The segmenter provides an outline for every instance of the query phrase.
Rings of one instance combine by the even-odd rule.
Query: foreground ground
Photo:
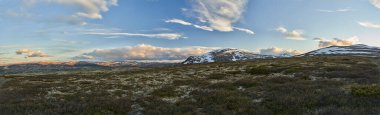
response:
[[[380,58],[348,57],[309,57],[310,58],[275,59],[222,63],[214,63],[142,70],[118,71],[104,70],[69,73],[60,73],[45,75],[9,75],[0,77],[0,114],[224,114],[228,115],[235,114],[361,114],[380,114]]]

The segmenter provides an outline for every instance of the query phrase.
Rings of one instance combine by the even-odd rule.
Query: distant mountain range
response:
[[[0,66],[0,75],[7,74],[34,73],[32,72],[45,72],[64,71],[85,70],[106,69],[115,68],[146,68],[163,67],[174,66],[178,63],[169,62],[171,63],[159,62],[139,62],[135,61],[113,62],[92,62],[76,61],[71,62],[41,62],[33,63],[17,64],[5,66]],[[200,63],[221,62],[227,62],[243,60],[263,59],[274,58],[293,57],[293,55],[287,54],[286,53],[274,56],[272,55],[263,55],[248,51],[231,48],[226,48],[212,51],[200,56],[191,56],[186,59],[182,64],[196,64]],[[323,56],[334,56],[338,55],[351,56],[380,57],[380,47],[375,47],[362,44],[356,44],[358,45],[346,46],[332,46],[316,50],[300,55],[294,56],[295,57]]]
[[[215,50],[200,56],[192,56],[186,59],[183,63],[184,64],[195,64],[199,63],[220,62],[225,62],[243,60],[260,59],[275,58],[292,57],[294,56],[286,53],[275,56],[271,55],[262,55],[255,53],[243,50],[228,48],[227,49]],[[300,55],[294,57],[315,56],[337,55],[356,56],[380,57],[380,47],[375,47],[362,44],[356,44],[358,45],[344,46],[332,46],[316,50]]]

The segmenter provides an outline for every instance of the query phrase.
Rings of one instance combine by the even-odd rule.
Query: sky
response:
[[[235,48],[249,50],[261,54],[279,54],[284,53],[299,54],[325,47],[336,45],[342,46],[356,44],[365,44],[373,46],[380,46],[380,0],[0,0],[0,65],[19,63],[45,61],[114,61],[137,60],[182,60],[189,56],[203,54],[209,51],[221,48]]]

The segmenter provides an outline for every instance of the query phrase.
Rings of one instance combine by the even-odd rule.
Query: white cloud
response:
[[[32,57],[51,57],[45,53],[41,51],[37,51],[29,49],[19,49],[21,50],[17,50],[16,53],[17,55],[21,55],[25,54],[25,58]]]
[[[283,33],[286,33],[288,31],[285,27],[281,26],[277,28],[276,31]]]
[[[346,39],[341,39],[335,38],[332,40],[328,40],[324,38],[316,38],[313,40],[319,41],[319,47],[322,48],[333,46],[348,46],[356,44],[359,42],[359,38],[356,36],[351,37]]]
[[[167,23],[175,23],[185,25],[194,25],[192,23],[188,22],[178,19],[172,19],[164,21]]]
[[[376,24],[376,23],[365,21],[361,21],[363,22],[358,22],[359,25],[363,27],[370,28],[380,28],[380,24]]]
[[[287,49],[285,49],[274,47],[273,48],[261,49],[260,50],[260,54],[265,55],[272,55],[276,56],[283,55],[287,55],[292,56],[301,54],[303,53],[295,50],[289,49],[285,50]]]
[[[208,31],[214,31],[214,29],[212,27],[206,26],[197,25],[189,22],[178,19],[172,19],[164,21],[167,23],[175,23],[187,26],[192,26],[196,28]],[[244,32],[248,34],[254,35],[255,33],[251,30],[245,28],[233,27],[231,28],[234,30],[236,30]]]
[[[111,32],[87,32],[89,33],[85,33],[83,34],[94,35],[99,35],[109,37],[113,37],[118,36],[116,37],[125,36],[134,36],[141,37],[154,38],[158,38],[165,39],[174,40],[182,38],[186,38],[187,37],[183,37],[183,35],[176,33],[165,33],[153,34],[149,34],[133,33],[123,33],[115,32],[117,33]]]
[[[277,31],[284,34],[285,35],[287,39],[296,40],[305,40],[304,35],[303,30],[291,30],[291,31],[286,28],[282,26],[280,26],[275,30]]]
[[[251,30],[243,28],[233,27],[234,29],[240,31],[244,32],[248,34],[254,35],[256,33]]]
[[[208,31],[215,31],[210,27],[206,26],[202,26],[194,24],[191,23],[183,20],[177,19],[172,19],[164,21],[167,23],[174,23],[183,25],[188,26],[192,26],[196,28]]]
[[[370,0],[370,1],[372,4],[373,5],[378,8],[380,8],[380,0]]]
[[[85,53],[81,55],[75,57],[72,59],[79,60],[101,61],[115,61],[136,60],[182,60],[188,58],[189,56],[200,55],[201,55],[208,52],[209,51],[216,49],[217,48],[201,47],[195,47],[173,48],[168,48],[153,46],[151,45],[141,44],[136,46],[130,47],[121,48],[109,49],[98,49],[93,51],[89,53]]]
[[[39,3],[45,3],[60,4],[65,5],[79,7],[76,9],[80,10],[76,12],[73,15],[77,16],[82,17],[93,19],[102,19],[102,17],[101,13],[109,11],[109,7],[112,6],[116,6],[118,2],[118,0],[24,0],[24,2],[30,5],[33,5]]]
[[[198,18],[200,22],[204,22],[209,24],[209,27],[219,31],[225,31],[223,32],[233,31],[233,26],[232,24],[238,21],[241,17],[246,5],[248,1],[249,0],[192,0],[192,11],[196,13],[196,17]]]
[[[320,12],[333,13],[343,12],[347,12],[354,11],[352,9],[348,8],[344,8],[344,9],[330,10],[324,10],[322,9],[316,10]]]
[[[208,31],[214,31],[211,27],[205,26],[193,25],[194,27],[200,29]]]

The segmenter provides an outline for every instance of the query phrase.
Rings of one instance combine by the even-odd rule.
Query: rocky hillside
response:
[[[375,47],[362,44],[356,44],[358,45],[346,46],[332,46],[324,48],[319,49],[314,51],[309,52],[299,56],[313,56],[330,55],[341,55],[358,56],[363,56],[376,57],[380,57],[380,47]]]
[[[200,56],[192,56],[187,59],[182,63],[185,64],[193,64],[200,63],[217,62],[225,62],[241,60],[256,59],[270,58],[274,58],[274,56],[262,55],[252,52],[248,51],[230,48],[225,49],[215,50]]]

